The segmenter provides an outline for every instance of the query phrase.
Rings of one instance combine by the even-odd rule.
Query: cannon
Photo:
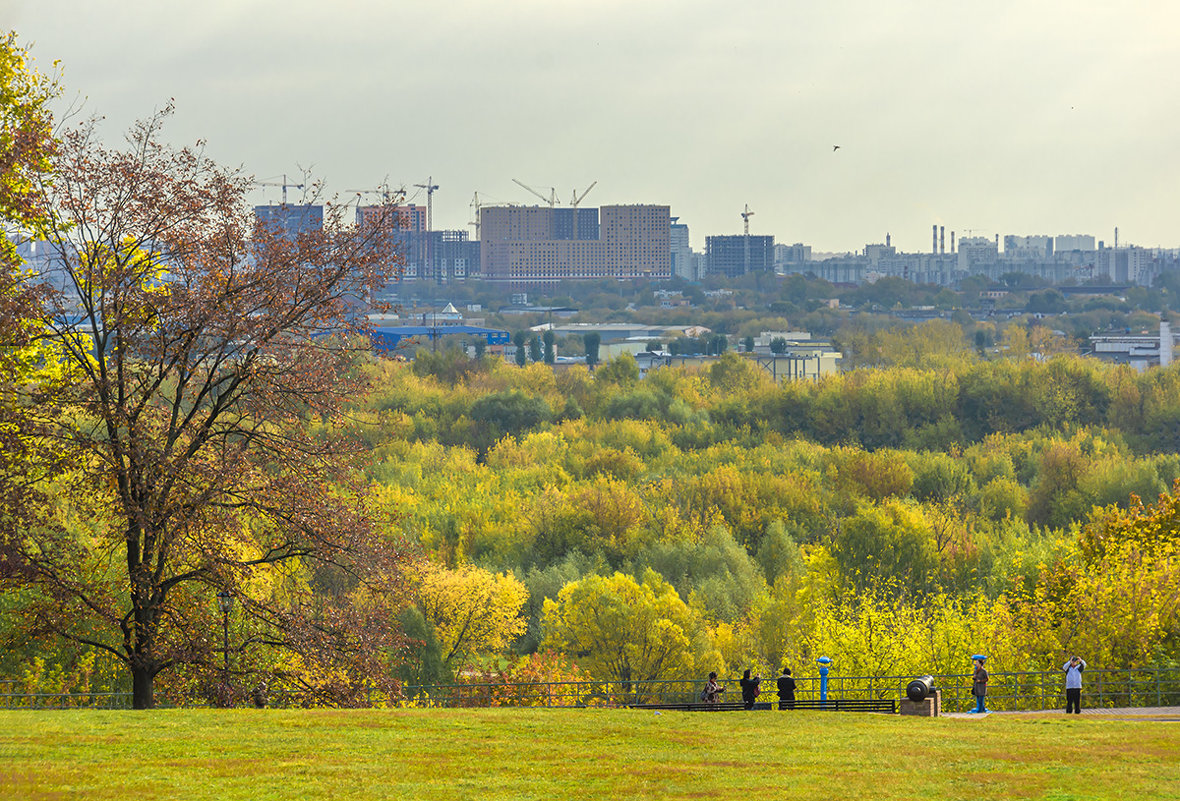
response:
[[[907,684],[906,693],[908,699],[916,703],[923,701],[934,693],[934,678],[930,675],[926,675],[914,679]]]

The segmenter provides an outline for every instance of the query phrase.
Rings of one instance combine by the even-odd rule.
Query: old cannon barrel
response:
[[[907,684],[906,691],[907,697],[914,702],[920,702],[924,700],[932,694],[934,690],[934,678],[930,675],[926,675],[914,679]]]

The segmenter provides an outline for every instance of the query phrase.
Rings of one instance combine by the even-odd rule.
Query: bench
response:
[[[686,702],[684,703],[631,704],[627,707],[632,709],[655,710],[694,711],[738,711],[746,709],[742,702],[719,702],[715,703],[697,702]]]
[[[894,699],[800,699],[793,702],[793,711],[833,711],[866,712],[896,714],[898,702]],[[683,703],[628,704],[630,709],[688,711],[736,711],[745,710],[745,704],[738,702],[705,703],[701,702],[687,702]],[[758,702],[755,708],[776,708],[778,704],[777,700]]]
[[[897,699],[828,699],[824,700],[816,699],[801,699],[794,702],[794,710],[844,711],[869,712],[895,714],[897,710]]]

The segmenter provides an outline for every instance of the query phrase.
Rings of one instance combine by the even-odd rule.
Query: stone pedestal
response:
[[[901,699],[899,706],[899,714],[904,715],[935,717],[941,715],[941,692],[936,689],[931,696],[919,702],[912,701],[907,698]]]

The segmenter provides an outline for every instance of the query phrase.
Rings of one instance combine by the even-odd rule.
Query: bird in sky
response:
[[[833,145],[833,152],[837,151],[836,150],[840,149],[841,146],[839,145]]]

